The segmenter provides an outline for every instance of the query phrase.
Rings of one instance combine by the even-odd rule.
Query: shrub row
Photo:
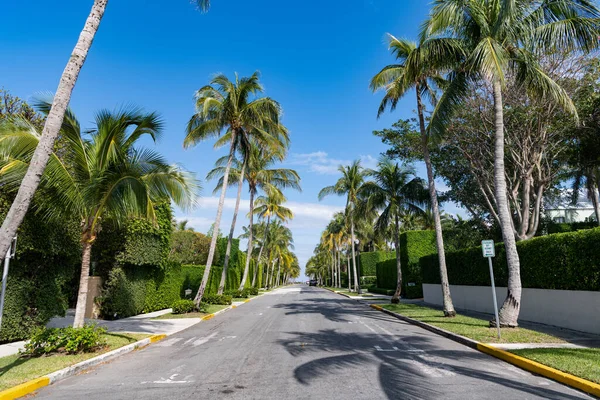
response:
[[[103,337],[106,332],[105,328],[92,325],[87,325],[82,328],[65,327],[61,328],[41,328],[35,331],[25,346],[21,354],[34,357],[47,355],[55,353],[60,353],[75,354],[85,352],[93,352],[107,345]]]
[[[381,294],[391,296],[395,293],[395,290],[387,289],[383,288],[379,288],[375,287],[376,288],[369,288],[368,291],[372,293]]]
[[[359,261],[358,263],[359,271],[358,275],[362,277],[365,276],[376,276],[376,264],[381,261],[387,260],[391,258],[395,257],[395,252],[383,251],[376,251],[374,252],[361,252],[359,256]]]
[[[520,258],[522,286],[527,288],[600,291],[600,253],[597,248],[600,241],[600,228],[586,230],[544,236],[517,243],[517,247]],[[490,280],[487,260],[482,255],[481,247],[446,253],[449,282],[456,285],[489,286]],[[496,246],[496,256],[493,261],[496,286],[506,286],[508,279],[504,244],[499,242]],[[438,259],[436,255],[422,257],[420,262],[424,283],[440,284]]]
[[[192,312],[196,309],[196,306],[193,300],[186,299],[182,299],[174,302],[171,308],[172,308],[172,313],[175,314],[184,314]]]
[[[202,299],[202,303],[206,304],[223,305],[231,305],[232,303],[232,297],[229,295],[206,294],[205,294]]]
[[[418,298],[422,297],[422,277],[420,263],[420,259],[425,256],[437,253],[434,231],[408,231],[400,235],[400,253],[403,282],[402,295],[407,298]],[[376,267],[377,283],[377,287],[383,289],[395,290],[397,285],[397,265],[394,252],[394,258],[384,261],[378,262]]]

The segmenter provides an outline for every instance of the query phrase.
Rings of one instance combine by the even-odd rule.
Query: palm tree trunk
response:
[[[194,300],[197,307],[199,307],[210,275],[210,271],[214,258],[219,230],[224,204],[227,189],[229,174],[234,157],[235,149],[236,132],[234,130],[232,133],[230,149],[228,161],[223,177],[223,184],[218,206],[217,213],[214,225],[208,257],[205,269],[203,274],[203,278]]]
[[[339,251],[336,251],[337,257],[337,268],[338,284],[338,288],[340,288],[340,290],[342,286],[341,283],[341,255]]]
[[[267,218],[267,223],[265,228],[264,239],[258,254],[256,270],[255,271],[255,275],[257,273],[261,257],[267,240],[269,227],[270,221],[270,214]],[[267,261],[267,277],[268,275],[268,270],[269,266]],[[266,286],[267,282],[265,282]]]
[[[351,291],[351,282],[352,274],[350,266],[350,258],[348,255],[347,260],[347,266],[348,284],[348,290]]]
[[[591,198],[595,213],[596,219],[597,224],[600,225],[600,200],[599,195],[598,188],[596,188],[594,183],[593,180],[588,184],[588,189],[590,198]],[[599,186],[597,187],[600,187],[600,179],[599,182]],[[587,181],[590,181],[589,177]]]
[[[434,225],[436,237],[436,243],[438,255],[440,274],[440,278],[443,297],[443,309],[445,317],[452,317],[456,316],[456,312],[453,306],[448,278],[440,214],[439,206],[428,145],[428,138],[425,126],[421,96],[419,85],[417,85],[416,90],[418,113],[422,145],[422,149],[427,172],[429,193],[430,195],[432,211],[434,219]]]
[[[82,246],[82,262],[81,267],[79,287],[74,321],[73,326],[75,328],[79,328],[83,327],[85,323],[84,319],[87,301],[91,254],[92,242],[88,239],[89,235],[83,234],[84,239]]]
[[[279,285],[280,280],[280,276],[281,260],[278,260],[278,266],[276,279],[275,286],[278,287]]]
[[[495,113],[495,148],[494,171],[495,192],[498,208],[498,212],[506,254],[508,270],[508,285],[507,296],[499,313],[499,317],[501,326],[515,327],[518,326],[518,318],[520,310],[521,295],[522,289],[520,275],[520,264],[507,198],[504,159],[504,137],[503,104],[501,84],[497,80],[493,82],[494,105]]]
[[[394,235],[396,251],[397,277],[397,288],[391,300],[391,303],[398,304],[399,300],[402,293],[402,282],[403,284],[401,265],[400,251],[399,230],[399,219],[397,214],[395,217],[395,230]]]
[[[0,228],[0,254],[6,254],[15,235],[24,218],[38,186],[51,154],[63,122],[65,112],[69,104],[72,92],[92,44],[104,13],[108,0],[95,0],[90,13],[81,32],[75,47],[62,75],[50,110],[47,116],[42,134],[16,196]]]
[[[240,285],[239,290],[243,290],[248,277],[249,272],[249,268],[252,255],[253,243],[253,217],[254,195],[254,191],[251,187],[250,192],[250,212],[249,233],[247,255],[243,276]],[[256,282],[257,273],[258,267],[258,263],[255,265],[254,272],[251,286],[254,287]]]
[[[354,286],[356,293],[360,294],[360,279],[357,273],[355,250],[354,245],[355,247],[355,236],[353,219],[351,217],[351,240],[352,256],[352,260],[354,277],[355,279]]]
[[[228,267],[230,259],[231,248],[237,217],[239,210],[240,203],[243,186],[245,168],[247,164],[244,162],[242,166],[238,187],[236,202],[229,235],[226,250],[222,274],[218,291],[219,295],[223,294],[224,289],[226,281]]]

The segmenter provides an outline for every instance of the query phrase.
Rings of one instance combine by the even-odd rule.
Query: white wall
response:
[[[519,320],[541,323],[591,333],[600,334],[600,292],[535,289],[523,289]],[[493,314],[493,304],[491,287],[451,285],[452,300],[455,308],[482,312]],[[441,285],[435,284],[423,284],[424,301],[431,304],[442,305]],[[498,305],[500,308],[507,294],[507,287],[496,287]]]

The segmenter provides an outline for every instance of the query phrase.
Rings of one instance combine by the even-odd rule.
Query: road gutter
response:
[[[569,374],[517,355],[511,353],[488,344],[481,343],[435,326],[405,316],[383,308],[380,305],[370,304],[370,307],[394,317],[450,339],[471,348],[492,356],[528,371],[545,377],[600,398],[600,385],[582,378]]]
[[[110,361],[120,356],[146,347],[180,331],[167,334],[157,334],[92,358],[32,380],[0,392],[0,400],[10,400],[17,399],[32,393],[43,387],[50,385],[103,363]],[[226,311],[237,307],[235,304],[228,307],[202,317],[198,323],[209,320]],[[246,303],[262,295],[260,294],[252,298],[246,299],[241,305]],[[182,330],[190,328],[188,327]]]

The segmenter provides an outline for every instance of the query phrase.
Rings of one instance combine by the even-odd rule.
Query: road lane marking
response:
[[[216,332],[206,337],[196,340],[193,344],[194,347],[196,347],[206,343],[218,334],[218,332]]]

